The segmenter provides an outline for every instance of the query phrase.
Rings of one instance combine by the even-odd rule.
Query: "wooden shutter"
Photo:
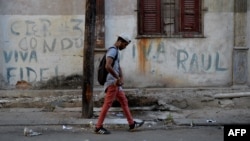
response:
[[[200,1],[202,0],[180,0],[181,18],[181,22],[180,31],[183,32],[199,32],[201,31],[200,24],[201,21],[200,16],[201,12]]]
[[[152,34],[161,33],[161,0],[140,0],[140,8],[139,6],[140,12],[139,10],[140,17],[139,22],[140,22],[139,26],[140,32],[140,34]]]

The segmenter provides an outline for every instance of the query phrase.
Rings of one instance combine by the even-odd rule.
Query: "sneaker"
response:
[[[102,127],[98,128],[96,128],[95,131],[96,134],[111,134],[109,133],[111,132],[106,129]]]
[[[140,122],[138,122],[134,121],[134,124],[130,125],[129,128],[130,126],[129,131],[131,131],[131,132],[140,127],[144,124],[144,121]]]

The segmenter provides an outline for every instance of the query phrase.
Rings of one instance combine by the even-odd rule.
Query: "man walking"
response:
[[[123,90],[122,91],[123,79],[122,70],[120,66],[119,61],[120,55],[118,50],[122,50],[126,48],[127,46],[131,41],[127,35],[126,34],[123,34],[119,35],[114,45],[108,49],[107,53],[106,54],[106,63],[105,67],[108,72],[109,72],[107,76],[106,81],[104,85],[104,90],[106,93],[104,103],[96,125],[95,133],[100,134],[110,134],[110,131],[109,131],[103,127],[103,123],[107,113],[109,109],[112,105],[113,102],[116,98],[118,100],[127,119],[129,126],[129,131],[133,131],[144,124],[144,121],[140,122],[137,122],[133,120],[130,110],[129,111],[128,101]]]

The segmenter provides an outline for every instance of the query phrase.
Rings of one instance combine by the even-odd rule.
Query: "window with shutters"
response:
[[[195,37],[203,37],[202,26],[202,0],[138,0],[138,37]]]

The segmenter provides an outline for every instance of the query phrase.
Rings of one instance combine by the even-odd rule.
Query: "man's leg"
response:
[[[128,104],[128,101],[126,97],[124,92],[121,89],[116,96],[117,99],[120,103],[124,113],[127,119],[129,126],[129,131],[133,131],[138,128],[142,126],[144,123],[144,121],[140,122],[137,122],[133,120]]]
[[[129,125],[130,125],[134,124],[134,120],[133,119],[128,105],[128,101],[125,95],[124,91],[120,90],[116,96],[117,99],[121,105],[121,106],[126,117]]]
[[[101,112],[99,116],[98,121],[96,125],[96,128],[98,128],[102,127],[104,120],[109,109],[111,107],[115,97],[118,91],[118,88],[115,86],[109,86],[107,89],[107,91],[105,97],[104,104],[103,104]]]

